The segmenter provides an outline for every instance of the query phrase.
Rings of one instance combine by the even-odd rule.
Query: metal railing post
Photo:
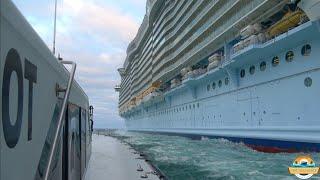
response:
[[[71,61],[61,61],[62,64],[67,64],[72,65],[72,67],[69,78],[67,88],[65,89],[65,93],[61,110],[59,116],[57,129],[54,135],[53,143],[49,153],[48,165],[45,171],[45,175],[44,180],[48,180],[49,176],[49,174],[52,164],[54,153],[56,149],[59,136],[61,129],[64,123],[63,121],[63,117],[64,117],[67,105],[68,100],[69,98],[70,92],[74,78],[75,73],[76,69],[76,63],[75,63]]]

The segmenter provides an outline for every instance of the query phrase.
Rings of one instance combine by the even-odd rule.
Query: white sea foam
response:
[[[293,179],[296,177],[289,174],[287,169],[298,154],[286,154],[288,153],[275,154],[261,153],[248,148],[248,147],[241,143],[233,143],[226,139],[208,139],[204,136],[201,141],[191,139],[183,137],[175,136],[155,135],[136,133],[123,133],[124,136],[129,137],[126,141],[130,141],[134,146],[149,155],[156,166],[159,166],[164,173],[171,179],[255,179]],[[312,154],[315,161],[320,163],[320,158],[319,154]]]

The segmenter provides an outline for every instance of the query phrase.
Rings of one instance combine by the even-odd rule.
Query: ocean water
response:
[[[288,167],[298,155],[304,155],[306,154],[280,153],[274,154],[258,152],[251,149],[240,143],[235,143],[222,139],[212,139],[194,140],[186,137],[139,133],[122,131],[116,131],[115,137],[132,145],[137,150],[147,155],[148,159],[164,173],[169,179],[176,180],[210,179],[225,180],[259,179],[263,180],[294,179],[298,179],[288,173]],[[311,155],[316,163],[320,163],[320,153],[312,153]],[[311,179],[320,179],[320,175],[316,175]]]

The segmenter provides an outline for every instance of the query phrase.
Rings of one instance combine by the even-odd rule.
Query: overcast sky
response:
[[[129,43],[135,36],[144,16],[146,0],[58,0],[57,40],[56,46],[57,52],[66,60],[72,60],[78,62],[76,78],[90,98],[90,102],[95,108],[94,118],[95,122],[95,127],[99,128],[118,127],[123,127],[124,123],[118,115],[118,111],[117,107],[118,101],[118,94],[113,89],[115,85],[120,83],[120,77],[116,69],[122,66],[126,55],[126,49]],[[54,0],[12,0],[29,22],[34,28],[50,49],[52,49],[53,33]]]

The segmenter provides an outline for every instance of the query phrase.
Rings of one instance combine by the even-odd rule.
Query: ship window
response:
[[[266,67],[266,61],[265,63],[264,61],[260,63],[260,69],[261,71],[265,71]]]
[[[207,91],[211,90],[210,89],[210,85],[207,85]]]
[[[279,57],[277,56],[275,56],[272,60],[272,66],[275,67],[278,65],[279,65],[280,61]]]
[[[245,70],[243,69],[241,69],[240,73],[240,77],[243,78],[245,77]]]
[[[225,85],[228,85],[229,83],[229,78],[227,76],[225,79]]]
[[[310,87],[312,84],[312,79],[310,77],[306,77],[308,78],[305,78],[304,83],[306,87]]]
[[[304,45],[301,50],[301,54],[304,56],[309,56],[311,52],[311,45],[307,44],[308,45]]]
[[[189,105],[189,109],[191,109],[191,105]]]
[[[249,69],[250,74],[253,75],[255,72],[255,66],[251,66]]]
[[[294,55],[293,51],[289,51],[287,52],[285,57],[287,62],[291,62],[293,60],[294,56]]]
[[[219,80],[218,85],[220,88],[222,86],[222,82],[223,81]]]
[[[193,108],[195,108],[195,104],[193,104]]]
[[[197,107],[199,108],[199,103],[197,103]]]
[[[215,89],[216,87],[216,83],[214,81],[212,84],[212,89]]]

